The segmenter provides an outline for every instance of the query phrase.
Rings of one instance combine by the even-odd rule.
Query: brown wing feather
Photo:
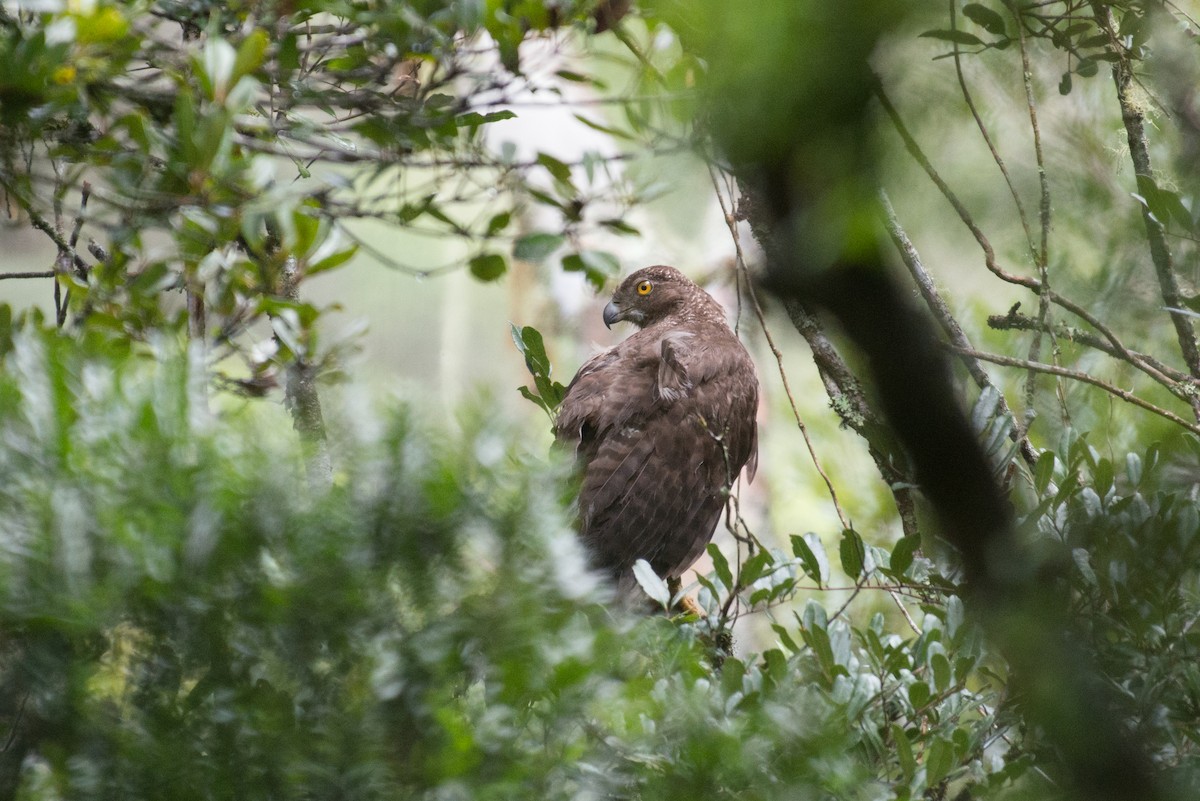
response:
[[[579,500],[580,535],[596,566],[611,573],[623,592],[633,591],[632,566],[637,559],[646,559],[661,577],[679,576],[701,555],[720,518],[729,486],[746,464],[756,462],[757,382],[752,362],[739,341],[725,324],[703,321],[666,330],[646,329],[585,363],[568,388],[555,423],[557,439],[574,447],[582,472]]]

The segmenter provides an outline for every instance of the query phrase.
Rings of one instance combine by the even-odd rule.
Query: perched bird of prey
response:
[[[745,465],[752,480],[757,462],[757,377],[751,358],[727,323],[723,308],[707,293],[672,266],[650,266],[626,277],[602,313],[606,326],[625,320],[641,328],[621,343],[588,359],[572,380],[557,412],[555,438],[574,449],[581,473],[579,524],[581,537],[595,567],[612,575],[623,598],[640,595],[632,570],[635,560],[645,559],[662,579],[678,578],[704,552],[725,507],[729,490]]]

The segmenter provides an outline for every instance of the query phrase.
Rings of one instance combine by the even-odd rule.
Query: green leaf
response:
[[[1128,453],[1126,456],[1126,476],[1130,484],[1135,488],[1140,486],[1143,474],[1142,461],[1140,457],[1135,453]]]
[[[709,543],[707,546],[707,551],[713,563],[714,571],[719,579],[727,590],[731,591],[734,586],[734,582],[732,574],[728,561],[715,543]]]
[[[996,412],[1001,398],[1000,394],[993,386],[988,386],[982,391],[971,412],[971,425],[974,431],[980,434],[984,432],[988,421]]]
[[[1052,479],[1056,461],[1055,454],[1049,450],[1045,450],[1039,456],[1034,469],[1034,483],[1035,489],[1039,495],[1043,494],[1047,490]]]
[[[1102,458],[1097,464],[1093,474],[1093,483],[1097,493],[1101,499],[1105,498],[1113,485],[1114,477],[1114,467],[1110,459]]]
[[[555,72],[556,76],[570,82],[586,83],[590,83],[592,79],[587,75],[564,69],[560,69]]]
[[[1003,17],[997,12],[987,7],[977,3],[969,3],[963,7],[962,12],[967,17],[990,33],[1002,36],[1006,34],[1006,27]]]
[[[1091,557],[1087,550],[1083,548],[1072,549],[1072,558],[1080,575],[1089,586],[1098,586],[1098,579],[1094,570],[1091,565]]]
[[[512,215],[511,212],[505,211],[494,215],[489,221],[486,230],[486,236],[495,236],[510,225]],[[518,258],[514,254],[514,258]]]
[[[1070,72],[1064,72],[1058,86],[1058,90],[1061,95],[1065,96],[1069,94],[1072,88],[1072,78]]]
[[[776,623],[772,623],[771,627],[779,638],[780,642],[790,651],[794,653],[798,653],[802,650],[784,627]]]
[[[825,628],[815,626],[801,628],[802,637],[815,656],[826,677],[832,679],[838,671],[838,666],[833,654],[828,632]]]
[[[321,226],[320,220],[311,214],[307,208],[299,207],[291,215],[292,231],[295,233],[289,236],[285,233],[284,247],[298,255],[307,254],[314,246],[317,241]]]
[[[640,230],[621,219],[615,218],[602,220],[598,224],[613,231],[616,233],[628,235],[640,235]]]
[[[768,551],[760,549],[743,563],[737,578],[739,587],[748,588],[765,573],[768,567],[772,565],[774,560]]]
[[[1075,72],[1083,77],[1092,77],[1096,75],[1098,71],[1098,65],[1095,60],[1089,58],[1087,59],[1081,59],[1076,66]]]
[[[294,31],[289,31],[283,38],[278,49],[276,58],[280,67],[285,71],[293,71],[300,68],[299,37]]]
[[[343,249],[338,250],[309,263],[305,270],[305,275],[309,276],[336,268],[353,258],[358,252],[358,244],[353,244]],[[323,249],[318,249],[319,254]]]
[[[935,688],[940,692],[944,692],[950,687],[952,676],[950,662],[944,653],[936,652],[930,658],[930,665],[933,675]]]
[[[269,38],[265,30],[257,29],[246,37],[238,48],[231,72],[230,82],[235,83],[242,77],[253,73],[262,65],[269,42]]]
[[[930,30],[920,34],[920,38],[930,38],[971,46],[983,46],[984,42],[975,35],[959,30]]]
[[[670,605],[670,592],[664,580],[658,576],[648,562],[643,559],[638,559],[633,566],[633,574],[639,585],[649,597],[665,609]]]
[[[924,682],[918,680],[909,685],[907,693],[910,702],[915,710],[919,711],[927,705],[932,697],[932,694],[928,685]]]
[[[889,561],[889,568],[896,577],[902,576],[912,564],[915,552],[920,547],[920,538],[916,536],[907,536],[900,539],[893,548]]]
[[[734,657],[730,657],[724,661],[720,675],[720,682],[723,694],[727,698],[742,691],[744,685],[743,680],[746,673],[746,665],[741,660]]]
[[[935,737],[925,752],[926,778],[927,786],[932,787],[938,784],[948,776],[954,765],[954,750],[951,742],[941,737]]]
[[[510,332],[514,343],[523,356],[527,369],[533,377],[537,393],[525,387],[520,388],[522,395],[528,399],[532,400],[550,414],[558,407],[565,393],[565,388],[561,383],[551,380],[552,368],[549,358],[546,353],[542,336],[538,330],[530,326],[519,328],[510,322]]]
[[[520,328],[510,323],[511,334],[515,345],[524,358],[527,368],[534,376],[542,375],[549,376],[551,367],[549,359],[545,351],[543,338],[540,332],[531,326]]]
[[[963,624],[965,617],[965,612],[962,600],[958,595],[950,595],[946,601],[945,616],[946,632],[949,637],[954,638]]]
[[[539,395],[535,393],[527,386],[521,386],[517,388],[519,393],[526,399],[532,402],[549,414],[553,414],[553,409],[549,407],[544,399]]]
[[[895,746],[896,756],[906,783],[911,783],[916,773],[917,767],[911,741],[904,730],[899,724],[893,723],[890,728],[892,740]]]
[[[129,36],[129,22],[116,7],[109,6],[98,9],[93,13],[72,13],[71,19],[75,27],[75,40],[82,45],[116,43]]]
[[[556,180],[569,186],[573,186],[571,180],[571,170],[570,166],[558,159],[546,153],[539,152],[536,159],[537,163],[541,164]]]
[[[518,238],[514,244],[513,253],[513,258],[522,261],[533,263],[541,263],[564,243],[565,237],[560,234],[538,232],[524,235]]]
[[[1186,230],[1192,230],[1194,223],[1191,216],[1178,193],[1160,188],[1152,177],[1138,174],[1136,177],[1140,199],[1137,194],[1133,196],[1142,201],[1155,219],[1163,226],[1167,226],[1172,218]]]
[[[488,282],[496,280],[503,276],[507,268],[506,261],[502,255],[495,253],[478,254],[470,260],[468,265],[471,273],[478,280]]]
[[[791,535],[790,539],[793,553],[800,561],[802,570],[820,586],[824,580],[820,562],[810,543],[809,537],[815,538],[815,534],[807,534],[802,537],[798,535]],[[819,539],[816,543],[819,547]]]
[[[532,198],[542,204],[550,206],[565,212],[567,211],[566,205],[562,202],[552,196],[533,187],[528,187],[527,191]]]
[[[863,571],[865,560],[865,547],[860,535],[852,529],[844,529],[839,548],[840,559],[843,570],[850,579],[857,579]]]
[[[476,127],[494,122],[515,118],[518,116],[512,110],[502,110],[483,114],[476,112],[468,112],[458,115],[455,120],[456,126],[460,128],[471,128]]]
[[[583,272],[588,281],[595,289],[599,290],[603,288],[608,279],[620,273],[620,264],[616,257],[609,253],[597,251],[584,251],[564,256],[561,263],[565,272]]]
[[[630,140],[633,139],[628,133],[614,127],[603,124],[577,113],[573,115],[577,121],[589,128],[597,131],[615,139]]]

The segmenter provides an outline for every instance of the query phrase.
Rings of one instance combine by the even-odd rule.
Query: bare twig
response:
[[[969,212],[933,166],[913,137],[884,91],[879,87],[876,91],[880,101],[909,152],[958,214],[961,220],[975,238],[984,254],[985,264],[991,273],[1007,283],[1023,287],[1040,296],[1045,294],[1052,303],[1066,310],[1087,323],[1108,340],[1117,354],[1124,360],[1162,383],[1170,384],[1155,368],[1126,347],[1111,328],[1081,305],[1060,295],[1042,284],[1038,279],[1009,273],[998,265],[992,246]]]
[[[1025,208],[1005,163],[993,141],[988,130],[976,108],[962,69],[960,49],[957,42],[953,46],[953,57],[957,79],[964,99],[980,133],[1003,177],[1016,207],[1019,219],[1025,234],[1031,255],[1036,261],[1037,253]],[[957,4],[952,0],[949,4],[951,24],[952,29],[956,28]]]
[[[1128,51],[1119,37],[1111,8],[1106,4],[1093,1],[1092,6],[1097,25],[1108,35],[1110,46],[1119,57],[1111,68],[1135,174],[1140,177],[1152,179],[1153,173],[1145,127],[1145,114],[1132,96],[1133,70]],[[1184,362],[1193,376],[1200,377],[1200,351],[1191,319],[1186,315],[1174,310],[1181,308],[1182,304],[1172,255],[1161,224],[1154,218],[1149,209],[1143,206],[1142,214],[1152,261],[1154,265],[1164,303],[1169,311]],[[1196,398],[1191,406],[1200,420],[1200,398]]]
[[[1095,386],[1131,404],[1169,420],[1194,433],[1200,434],[1200,424],[1190,422],[1167,410],[1157,406],[1123,389],[1083,372],[1072,370],[1055,365],[1041,363],[952,346],[947,346],[956,353],[965,353],[975,358],[1001,365],[1028,370],[1033,369],[1043,373],[1067,378]]]
[[[1150,355],[1134,351],[1128,352],[1137,361],[1162,375],[1147,374],[1185,401],[1193,392],[1178,385],[1192,385],[1200,389],[1200,382],[1185,372],[1165,364]],[[1060,322],[1052,326],[1055,337],[1101,351],[1123,361],[1127,361],[1107,339]],[[1051,329],[1049,324],[1019,313],[1017,304],[1004,315],[990,315],[987,320],[989,327],[998,330],[1033,330],[1041,325]],[[1131,365],[1139,366],[1136,362]]]
[[[841,506],[835,489],[818,456],[806,426],[796,404],[784,366],[782,353],[776,344],[767,324],[746,264],[737,227],[737,222],[719,182],[715,168],[709,163],[709,174],[725,221],[734,244],[738,270],[746,279],[747,294],[761,329],[775,360],[785,393],[798,428],[801,433],[813,464],[826,486],[839,520],[844,528],[850,528],[850,523]],[[726,189],[731,199],[733,195],[732,186],[727,184]]]
[[[0,280],[13,279],[36,279],[53,278],[56,273],[52,270],[46,271],[20,272],[4,273],[0,273]]]
[[[1012,12],[1016,18],[1019,50],[1021,57],[1023,84],[1032,134],[1040,188],[1040,204],[1039,208],[1040,236],[1039,246],[1035,253],[1035,263],[1038,270],[1042,290],[1039,294],[1038,318],[1040,323],[1046,324],[1049,318],[1050,299],[1049,295],[1050,285],[1048,269],[1048,253],[1051,216],[1051,200],[1032,81],[1032,72],[1024,29],[1021,23],[1020,12],[1013,5]],[[1035,413],[1034,404],[1037,371],[1031,370],[1026,375],[1024,427],[1031,425]],[[1042,327],[1034,332],[1028,351],[1028,359],[1035,362],[1040,356]],[[1060,382],[1055,389],[1065,422],[1068,416],[1064,394]]]
[[[82,270],[85,274],[88,266],[73,250],[70,244],[36,208],[36,207],[18,192],[16,186],[0,171],[0,186],[10,197],[15,199],[20,207],[28,216],[33,227],[45,234],[60,252],[70,253],[72,266],[77,270]]]
[[[926,304],[951,343],[958,347],[970,349],[971,345],[964,332],[950,311],[924,266],[918,252],[901,225],[886,193],[881,190],[879,196],[885,219],[885,226],[903,261],[919,290]],[[989,376],[978,361],[964,354],[958,354],[973,380],[980,389],[990,388],[997,389]],[[1037,455],[1024,432],[1014,427],[1009,436],[1019,444],[1022,457],[1031,465],[1037,461]],[[997,390],[999,398],[998,409],[1001,414],[1011,414],[1003,394]]]

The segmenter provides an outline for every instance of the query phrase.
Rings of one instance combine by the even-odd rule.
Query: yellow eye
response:
[[[643,280],[637,285],[636,290],[638,294],[644,296],[649,294],[652,290],[652,283],[647,280]]]

